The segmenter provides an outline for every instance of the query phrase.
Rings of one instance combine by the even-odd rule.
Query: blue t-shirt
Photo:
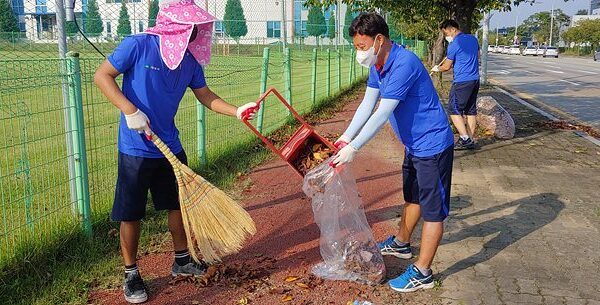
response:
[[[427,70],[415,54],[396,44],[393,44],[390,54],[383,67],[379,70],[375,67],[371,68],[367,86],[380,90],[381,98],[400,100],[400,102],[390,117],[390,122],[393,129],[406,148],[407,152],[418,157],[428,157],[442,152],[453,144],[453,135],[449,122]]]
[[[126,37],[108,58],[113,67],[123,74],[122,92],[133,104],[148,116],[152,130],[161,138],[174,153],[179,153],[183,149],[178,136],[179,132],[175,125],[174,119],[180,103],[188,87],[193,89],[204,88],[206,84],[202,67],[188,51],[178,68],[171,70],[165,65],[160,55],[159,41],[157,36],[149,34],[139,34]],[[150,158],[159,158],[164,157],[152,142],[147,140],[144,135],[128,128],[123,114],[121,114],[118,142],[118,149],[122,153],[134,156]]]
[[[469,34],[459,33],[449,45],[447,52],[447,58],[453,61],[454,82],[461,82],[479,80],[479,66],[478,62],[479,46],[477,38],[474,36]]]

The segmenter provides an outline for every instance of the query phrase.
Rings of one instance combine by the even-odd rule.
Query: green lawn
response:
[[[18,59],[1,60],[14,52],[0,50],[0,275],[14,263],[52,247],[67,234],[77,234],[79,230],[77,211],[70,198],[64,126],[64,111],[61,87],[60,60],[52,59],[53,51],[26,53]],[[113,196],[116,173],[118,111],[106,101],[92,82],[93,72],[102,60],[86,54],[81,59],[85,128],[93,218],[96,223],[107,222]],[[260,78],[263,59],[259,56],[217,56],[205,70],[209,86],[226,100],[237,105],[256,100],[260,93]],[[206,111],[206,146],[209,165],[203,172],[210,178],[215,168],[235,168],[236,164],[214,164],[218,162],[234,163],[231,159],[221,157],[237,147],[253,140],[254,136],[237,120]],[[304,112],[311,110],[312,51],[292,50],[292,102],[297,110]],[[176,119],[181,138],[193,168],[199,169],[197,103],[189,92],[182,102]],[[331,93],[333,94],[350,85],[349,71],[353,59],[347,51],[341,59],[340,79],[338,77],[337,59],[332,51],[331,70]],[[265,132],[275,130],[287,120],[287,113],[281,105],[269,98],[265,114]],[[284,86],[282,54],[275,48],[270,57],[268,84],[283,92]],[[325,52],[320,52],[317,64],[317,101],[326,98],[326,65]],[[364,70],[357,68],[357,78]]]

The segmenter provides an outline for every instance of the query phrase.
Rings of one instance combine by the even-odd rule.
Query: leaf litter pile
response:
[[[333,155],[333,151],[323,143],[317,143],[309,140],[309,141],[302,151],[299,154],[298,158],[295,159],[294,165],[303,175],[323,162],[329,158]]]
[[[564,121],[547,121],[540,124],[543,127],[551,129],[569,130],[573,130],[585,132],[591,136],[595,138],[600,139],[600,132],[589,126],[581,124]]]
[[[307,305],[313,303],[309,301],[297,303],[297,298],[298,292],[307,292],[323,284],[323,280],[313,275],[295,276],[287,276],[282,282],[275,282],[269,277],[273,270],[278,269],[275,267],[276,259],[258,254],[257,254],[254,259],[246,260],[242,263],[233,263],[229,265],[222,264],[209,266],[206,273],[202,276],[198,277],[186,276],[180,276],[173,279],[169,282],[169,286],[175,286],[182,283],[191,283],[203,288],[212,287],[222,287],[228,289],[234,289],[241,288],[244,295],[234,304],[251,304],[262,296],[269,294],[274,295],[283,303]],[[199,301],[195,301],[191,304],[205,304]]]

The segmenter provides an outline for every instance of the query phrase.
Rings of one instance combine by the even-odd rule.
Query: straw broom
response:
[[[214,186],[181,162],[177,158],[161,139],[152,132],[146,137],[152,141],[165,156],[173,167],[178,187],[180,205],[190,253],[195,260],[199,261],[198,254],[201,254],[203,259],[209,263],[221,261],[221,257],[240,251],[247,236],[256,234],[256,227],[250,215],[235,201],[222,191]]]

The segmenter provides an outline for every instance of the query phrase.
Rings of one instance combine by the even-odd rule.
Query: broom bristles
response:
[[[198,261],[201,255],[204,260],[210,263],[220,261],[222,257],[240,251],[247,236],[256,234],[256,228],[254,222],[248,213],[240,205],[221,190],[215,187],[178,160],[165,144],[154,134],[152,140],[159,149],[167,158],[172,165],[178,183],[180,206],[189,249],[193,258]]]

